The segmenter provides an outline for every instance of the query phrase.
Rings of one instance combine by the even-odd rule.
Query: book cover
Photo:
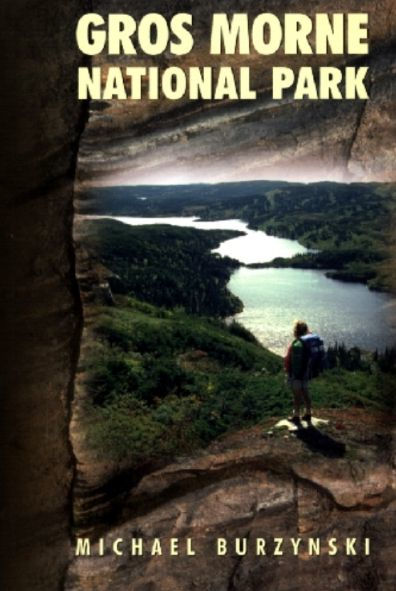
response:
[[[2,424],[2,576],[5,590],[56,590],[210,591],[264,589],[390,590],[395,587],[394,379],[395,375],[394,272],[395,152],[395,16],[393,2],[261,2],[138,2],[102,0],[91,3],[4,5],[5,43],[16,50],[5,66],[3,145],[3,221]]]

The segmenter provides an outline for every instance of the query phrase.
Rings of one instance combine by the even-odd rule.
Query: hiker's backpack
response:
[[[322,339],[317,334],[309,333],[299,338],[303,344],[307,354],[308,359],[307,372],[306,377],[309,379],[315,378],[321,374],[325,368],[326,364],[326,355]]]
[[[307,361],[307,352],[306,348],[300,339],[295,339],[291,345],[288,354],[285,365],[288,371],[290,377],[294,379],[302,380],[306,378]]]

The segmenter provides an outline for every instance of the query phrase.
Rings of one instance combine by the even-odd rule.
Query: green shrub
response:
[[[234,335],[239,337],[248,342],[256,344],[259,344],[255,336],[246,328],[241,324],[234,319],[228,326],[229,332]]]
[[[219,319],[191,316],[180,310],[168,314],[157,314],[157,308],[150,306],[146,314],[128,299],[104,313],[97,323],[100,340],[86,366],[88,390],[90,394],[90,412],[92,416],[89,439],[90,443],[98,452],[111,457],[128,458],[137,464],[153,459],[187,452],[195,447],[203,446],[227,431],[259,423],[267,418],[288,415],[292,408],[292,394],[285,382],[281,359],[257,344],[237,324],[230,329]],[[352,406],[387,409],[392,405],[392,372],[387,377],[378,366],[392,366],[394,355],[390,352],[369,356],[356,349],[347,350],[342,346],[336,346],[330,353],[333,368],[309,384],[314,407],[342,408]]]
[[[103,351],[101,356],[91,364],[91,369],[86,385],[94,405],[102,406],[112,401],[113,398],[123,394],[130,393],[135,391],[142,377],[137,369],[131,365],[131,364],[122,352],[115,348],[110,348],[107,350]]]

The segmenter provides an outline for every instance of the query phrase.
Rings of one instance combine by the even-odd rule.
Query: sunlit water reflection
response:
[[[197,218],[193,217],[142,218],[135,217],[112,217],[115,219],[134,226],[139,225],[164,224],[169,224],[178,226],[191,227],[204,230],[212,230],[216,229],[233,230],[244,232],[244,236],[238,237],[225,241],[216,249],[212,252],[217,252],[224,256],[228,256],[236,259],[246,264],[257,262],[266,262],[270,261],[276,257],[291,257],[296,254],[300,253],[307,252],[306,248],[294,240],[284,239],[268,236],[265,232],[252,230],[248,228],[246,223],[240,220],[236,219],[212,221],[201,221]]]
[[[229,284],[229,289],[244,302],[244,310],[236,318],[257,336],[260,342],[275,352],[284,354],[286,343],[290,342],[292,325],[295,319],[305,319],[313,332],[319,332],[327,345],[342,342],[349,346],[356,345],[364,349],[384,349],[386,345],[390,346],[396,342],[396,333],[389,325],[389,317],[391,298],[387,295],[369,291],[365,286],[328,279],[322,272],[310,270],[284,269],[251,269],[241,268],[234,273]]]
[[[371,350],[382,350],[396,342],[396,331],[391,328],[389,320],[392,299],[388,295],[369,291],[364,285],[342,282],[328,279],[322,271],[290,269],[255,269],[241,268],[233,274],[229,283],[229,289],[243,301],[244,311],[236,316],[237,320],[253,332],[263,345],[280,354],[284,354],[287,344],[290,340],[292,323],[298,318],[306,320],[312,330],[319,332],[327,345],[336,342]],[[246,235],[225,241],[214,251],[234,258],[244,263],[267,262],[277,257],[290,257],[298,253],[306,252],[305,248],[296,241],[267,236],[264,232],[249,230],[245,222],[236,219],[204,222],[192,217],[156,218],[112,217],[130,225],[168,224],[208,230],[216,229],[242,230]]]

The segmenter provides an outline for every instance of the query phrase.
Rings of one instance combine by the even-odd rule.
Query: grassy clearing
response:
[[[87,411],[89,419],[88,442],[99,454],[118,459],[128,457],[137,465],[155,458],[187,453],[195,448],[204,446],[222,433],[259,423],[269,417],[287,415],[291,409],[291,394],[285,382],[281,359],[259,345],[248,331],[236,325],[226,326],[223,321],[205,317],[191,316],[180,310],[166,310],[125,296],[117,298],[117,307],[101,307],[95,329],[97,336],[96,344],[85,367],[89,397]],[[356,406],[367,408],[386,408],[390,401],[386,399],[385,389],[378,389],[379,378],[386,379],[375,363],[364,363],[364,369],[349,371],[337,366],[310,383],[314,406],[333,408]]]

